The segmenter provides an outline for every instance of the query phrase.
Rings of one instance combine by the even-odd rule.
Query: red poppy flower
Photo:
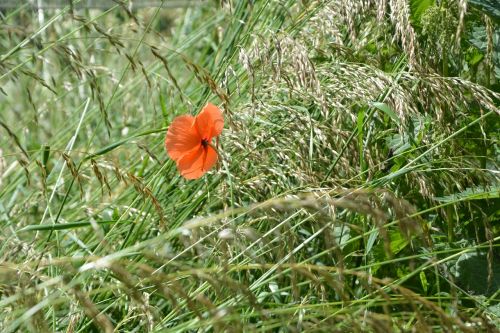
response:
[[[200,177],[213,167],[219,155],[212,144],[212,139],[220,135],[224,125],[224,121],[221,110],[209,102],[196,117],[189,115],[183,115],[174,119],[167,131],[165,145],[167,152],[171,159],[175,161],[178,169],[183,177],[187,179],[196,179]]]

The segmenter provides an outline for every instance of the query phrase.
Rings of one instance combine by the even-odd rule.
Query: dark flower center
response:
[[[201,142],[201,144],[205,149],[208,145],[208,140],[206,139],[202,139]]]

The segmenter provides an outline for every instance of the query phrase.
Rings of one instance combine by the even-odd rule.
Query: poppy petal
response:
[[[175,161],[179,160],[182,156],[191,151],[201,144],[201,139],[199,136],[197,131],[194,126],[195,118],[189,115],[183,115],[175,118],[169,127],[166,135],[165,144],[166,149],[171,159]]]
[[[200,145],[199,147],[181,157],[177,162],[177,166],[182,176],[188,179],[195,179],[200,177],[207,171],[203,169],[203,162],[206,152],[203,146]]]
[[[219,108],[212,104],[208,103],[203,109],[196,117],[195,123],[199,134],[201,138],[209,140],[215,136],[220,135],[223,129],[224,125],[224,121],[222,113]]]
[[[207,146],[206,149],[206,155],[205,160],[203,164],[203,169],[206,171],[210,170],[214,165],[216,162],[218,158],[218,156],[217,152],[213,147],[209,146]]]
[[[202,176],[209,170],[213,167],[216,162],[218,157],[217,153],[213,147],[209,146],[205,147],[201,146],[199,148],[188,153],[178,160],[177,166],[182,176],[188,179],[196,179]]]

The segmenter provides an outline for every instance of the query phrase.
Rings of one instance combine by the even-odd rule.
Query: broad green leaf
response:
[[[390,238],[390,248],[393,254],[397,254],[407,246],[409,242],[408,241],[399,231],[395,231],[397,232],[392,232],[389,234]]]

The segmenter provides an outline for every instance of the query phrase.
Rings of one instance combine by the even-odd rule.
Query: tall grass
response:
[[[495,332],[499,326],[499,217],[498,76],[495,72],[493,31],[499,27],[485,14],[461,1],[424,2],[398,1],[210,1],[201,6],[169,10],[156,8],[131,11],[121,2],[106,10],[87,10],[69,6],[59,10],[32,11],[27,4],[1,13],[0,58],[1,101],[0,106],[0,327],[3,332],[27,331],[104,332],[255,331],[404,331]],[[164,149],[164,133],[174,117],[184,113],[196,114],[207,101],[220,105],[227,123],[220,141],[221,158],[217,168],[195,182],[182,179]],[[473,31],[484,31],[485,49],[472,46]]]

